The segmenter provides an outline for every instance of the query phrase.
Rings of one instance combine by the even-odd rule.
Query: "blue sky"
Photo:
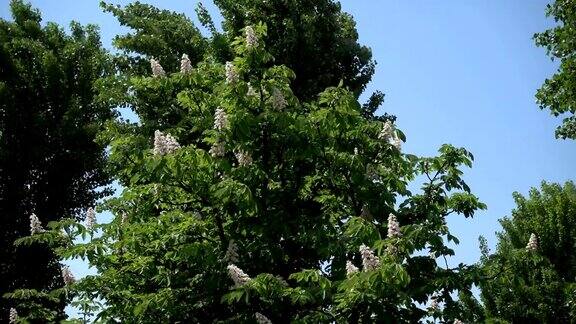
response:
[[[543,50],[534,46],[532,35],[553,25],[553,21],[544,16],[546,0],[466,0],[421,1],[409,0],[344,0],[341,7],[355,17],[361,42],[371,47],[378,63],[375,75],[367,93],[377,89],[386,92],[386,101],[381,110],[398,116],[397,123],[408,137],[402,151],[419,155],[433,155],[444,142],[467,148],[476,158],[473,169],[465,170],[465,177],[472,189],[488,206],[488,210],[480,213],[472,220],[457,216],[449,217],[450,228],[461,240],[454,262],[475,263],[479,255],[477,238],[480,234],[487,237],[491,246],[495,244],[495,232],[500,229],[497,219],[509,214],[514,205],[511,194],[515,191],[526,194],[531,186],[538,186],[541,181],[562,182],[575,178],[576,141],[555,140],[554,129],[561,121],[538,109],[534,99],[535,90],[556,70],[556,63],[550,61]],[[104,45],[110,48],[113,35],[125,32],[111,15],[102,13],[96,0],[32,0],[33,5],[41,9],[45,20],[67,25],[70,20],[100,25]],[[144,2],[185,13],[195,19],[194,9],[198,1],[157,0]],[[8,0],[0,2],[0,17],[8,17]],[[72,270],[81,273],[86,270],[80,265],[75,265]],[[216,12],[211,3],[204,3],[211,12]],[[123,5],[129,1],[111,1]]]

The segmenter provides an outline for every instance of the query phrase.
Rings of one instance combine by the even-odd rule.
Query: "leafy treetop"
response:
[[[83,26],[75,22],[70,24],[70,35],[55,23],[41,24],[41,13],[19,0],[12,0],[10,4],[13,21],[0,19],[0,220],[2,231],[0,238],[0,293],[4,293],[15,289],[53,289],[63,285],[58,260],[52,252],[41,246],[17,249],[13,245],[14,239],[30,233],[28,221],[30,215],[35,212],[43,224],[66,217],[80,218],[83,210],[108,193],[101,188],[109,184],[109,178],[104,170],[105,154],[103,145],[94,142],[97,133],[105,121],[113,117],[111,106],[94,101],[96,89],[94,82],[100,77],[113,74],[114,67],[106,51],[102,48],[97,28],[91,25]],[[63,318],[64,299],[53,298],[44,300],[44,306]],[[0,322],[7,322],[10,303],[0,296]]]
[[[542,109],[548,108],[554,116],[564,115],[563,124],[556,129],[556,137],[565,139],[567,138],[576,139],[576,87],[576,1],[570,0],[556,0],[552,4],[548,4],[546,15],[554,18],[558,25],[541,33],[534,34],[534,38],[537,45],[545,48],[552,60],[556,59],[560,59],[560,65],[558,71],[550,79],[546,79],[544,83],[537,92],[536,96],[537,102]]]
[[[454,212],[471,218],[476,210],[484,208],[462,179],[461,166],[471,166],[473,157],[468,151],[444,144],[438,157],[419,158],[401,153],[400,147],[405,135],[391,123],[366,117],[354,94],[341,85],[325,89],[316,99],[304,101],[295,96],[290,83],[297,77],[287,66],[269,65],[272,55],[264,49],[266,24],[247,26],[231,45],[237,55],[225,65],[210,56],[193,66],[184,56],[180,70],[161,67],[161,61],[153,60],[147,76],[118,76],[130,91],[123,100],[138,113],[155,114],[160,120],[133,124],[121,121],[110,122],[100,139],[110,144],[110,168],[125,189],[119,197],[110,199],[99,208],[109,210],[116,217],[111,223],[87,227],[68,221],[51,224],[51,230],[18,240],[18,245],[48,244],[64,258],[83,257],[99,272],[67,287],[81,301],[106,300],[106,304],[96,311],[100,319],[137,323],[219,321],[233,322],[269,319],[273,322],[414,322],[430,317],[446,320],[467,319],[462,307],[452,298],[455,291],[470,294],[471,284],[477,280],[477,269],[461,264],[451,269],[435,261],[454,254],[444,240],[459,242],[446,227],[445,218]],[[418,175],[427,178],[421,194],[411,194],[406,185]],[[84,244],[74,243],[73,237],[94,234],[96,229],[103,232]],[[433,297],[445,306],[423,309],[414,302],[426,303]]]

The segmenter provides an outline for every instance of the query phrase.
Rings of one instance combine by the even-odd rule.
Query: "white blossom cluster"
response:
[[[14,308],[10,308],[9,313],[9,322],[10,324],[14,324],[17,323],[18,319],[18,314],[16,309]]]
[[[29,217],[30,221],[30,231],[31,235],[33,235],[44,232],[44,230],[39,219],[36,215],[37,214],[32,213]]]
[[[233,264],[231,264],[227,266],[228,271],[231,278],[234,282],[237,288],[245,284],[251,280],[251,278],[238,267]]]
[[[383,127],[378,137],[381,140],[388,140],[394,136],[394,131],[395,129],[393,124],[391,121],[387,120],[383,125]]]
[[[225,111],[221,108],[217,108],[214,115],[214,129],[218,130],[222,130],[227,128],[229,124],[228,119],[228,117]]]
[[[121,216],[121,224],[123,225],[127,223],[128,221],[128,217],[127,213],[123,212]]]
[[[256,314],[255,312],[255,317],[258,324],[272,324],[272,323],[267,317],[262,314],[258,312]]]
[[[275,88],[273,89],[272,98],[272,105],[275,110],[279,110],[280,111],[284,109],[287,105],[287,102],[282,93],[279,89]]]
[[[225,143],[221,141],[217,141],[219,142],[214,143],[209,151],[210,155],[216,158],[217,157],[223,157],[225,154]]]
[[[346,264],[346,268],[347,276],[350,276],[359,271],[358,267],[355,266],[352,262],[348,260]]]
[[[188,55],[187,54],[183,54],[181,59],[180,66],[180,72],[184,74],[192,72],[192,65]]]
[[[75,282],[75,278],[70,270],[67,266],[62,266],[61,271],[62,277],[65,285],[67,285],[67,286],[72,284]]]
[[[165,76],[165,72],[163,68],[158,61],[153,58],[151,58],[150,61],[151,68],[153,76],[156,77],[163,77]]]
[[[392,214],[390,214],[388,218],[388,230],[387,234],[389,238],[392,238],[401,237],[402,235],[400,231],[400,227],[398,222],[396,216]]]
[[[92,229],[96,223],[96,215],[95,210],[91,207],[87,209],[85,220],[85,224],[87,228]]]
[[[238,248],[234,240],[230,240],[227,249],[224,259],[228,262],[230,263],[234,263],[238,262],[239,258],[238,252]]]
[[[390,140],[390,144],[396,148],[396,149],[400,151],[401,149],[402,144],[402,140],[396,136],[395,136]]]
[[[174,152],[181,147],[175,138],[169,134],[165,134],[158,130],[156,130],[154,134],[154,147],[153,151],[155,155],[164,155],[169,154]]]
[[[225,67],[225,69],[226,83],[231,84],[235,83],[239,81],[239,76],[232,62],[226,62]]]
[[[217,108],[214,115],[214,123],[213,128],[220,131],[229,127],[228,117],[225,111],[221,108]],[[219,140],[215,143],[214,143],[209,151],[210,155],[214,157],[223,157],[225,154],[225,141]]]
[[[362,244],[359,249],[362,258],[363,268],[364,271],[368,271],[373,270],[379,267],[380,263],[379,259],[369,247],[363,244]]]
[[[239,150],[239,151],[235,153],[235,155],[238,161],[238,164],[241,166],[248,166],[252,164],[253,162],[253,160],[250,154],[247,152],[243,150]]]
[[[247,96],[252,96],[257,97],[258,95],[258,94],[254,88],[250,83],[249,81],[248,84]]]
[[[464,324],[464,322],[460,321],[462,320],[457,319],[455,320],[454,320],[453,324]]]
[[[248,48],[253,48],[257,46],[258,44],[258,38],[253,27],[252,26],[248,26],[246,27],[245,28],[245,38],[246,44]]]
[[[401,140],[396,134],[395,129],[395,127],[392,122],[388,120],[384,124],[382,129],[378,136],[379,139],[382,140],[386,141],[390,144],[394,146],[396,149],[401,150],[402,141]]]
[[[538,241],[537,236],[533,233],[532,233],[527,244],[526,249],[529,251],[536,251],[538,248]]]

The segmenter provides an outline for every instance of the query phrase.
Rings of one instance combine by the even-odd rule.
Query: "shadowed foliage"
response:
[[[458,291],[468,295],[477,275],[476,268],[461,264],[452,268],[436,260],[455,254],[444,239],[458,243],[446,225],[447,215],[456,214],[471,218],[477,210],[485,208],[462,179],[462,168],[472,166],[473,155],[463,149],[443,144],[437,156],[420,158],[400,151],[405,135],[390,122],[367,117],[355,94],[341,85],[324,89],[316,99],[300,100],[291,89],[297,75],[285,65],[269,65],[272,58],[265,44],[266,24],[248,26],[230,44],[236,56],[224,64],[209,56],[194,65],[184,56],[179,69],[165,67],[153,59],[145,76],[119,75],[108,79],[130,90],[123,99],[141,118],[141,123],[111,121],[99,138],[110,144],[109,166],[124,189],[120,196],[109,199],[99,207],[115,216],[111,222],[90,227],[67,221],[56,223],[50,231],[19,239],[19,246],[51,245],[63,258],[84,257],[98,272],[66,287],[74,294],[71,302],[87,300],[102,320],[129,323],[187,323],[208,322],[249,323],[265,317],[275,323],[290,322],[316,323],[339,322],[409,323],[431,318],[450,321],[467,316],[452,296]],[[420,193],[411,193],[406,186],[417,177],[426,178]],[[432,296],[445,307],[424,309],[414,302],[428,303]],[[113,97],[117,89],[109,86],[103,96]],[[65,240],[56,239],[63,228],[70,234]],[[73,242],[75,237],[91,237],[87,243]],[[96,300],[106,300],[105,305],[97,305]],[[103,236],[91,236],[100,229]]]
[[[269,46],[268,50],[274,59],[269,65],[285,65],[294,71],[297,77],[293,84],[294,93],[300,99],[305,100],[314,98],[327,87],[338,85],[341,80],[357,97],[361,94],[374,73],[374,64],[370,48],[358,44],[358,35],[353,18],[341,10],[340,4],[331,0],[292,0],[288,1],[274,0],[269,1],[251,0],[218,0],[214,3],[219,7],[224,18],[223,31],[219,31],[205,8],[200,5],[197,10],[200,21],[211,33],[210,38],[203,38],[199,30],[189,18],[182,14],[156,8],[150,5],[136,2],[123,7],[102,3],[103,8],[115,15],[121,24],[131,28],[131,33],[115,37],[115,46],[131,55],[125,57],[127,65],[133,72],[142,73],[147,66],[146,57],[156,57],[168,71],[177,68],[180,56],[184,53],[188,54],[193,65],[199,62],[205,54],[209,54],[219,61],[224,62],[233,58],[233,51],[229,44],[233,39],[241,34],[244,27],[262,22],[268,26],[268,32],[265,41]]]
[[[67,35],[59,25],[51,23],[42,26],[40,13],[21,1],[13,0],[10,5],[14,21],[0,20],[0,221],[1,225],[0,246],[0,293],[26,288],[33,289],[51,289],[61,286],[60,267],[51,250],[41,247],[29,247],[15,248],[12,242],[19,237],[29,235],[29,215],[35,212],[43,224],[66,217],[79,217],[85,208],[94,204],[106,191],[96,189],[109,183],[108,177],[102,170],[105,161],[104,147],[93,142],[103,121],[112,117],[111,108],[93,103],[95,92],[93,81],[112,72],[112,66],[106,52],[102,49],[97,28],[93,26],[81,26],[75,22],[70,25],[71,33]],[[63,300],[43,300],[44,304],[60,317],[63,313]],[[6,299],[0,298],[0,322],[7,322],[8,306]]]

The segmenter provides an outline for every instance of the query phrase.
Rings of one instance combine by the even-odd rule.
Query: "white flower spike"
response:
[[[228,119],[228,117],[225,111],[221,108],[217,108],[214,115],[214,129],[218,130],[222,130],[228,128],[229,124]]]
[[[216,158],[219,157],[224,157],[225,153],[225,143],[221,141],[214,143],[213,145],[209,151],[209,152],[211,156]]]
[[[62,266],[61,271],[63,280],[66,286],[73,284],[76,281],[71,271],[70,270],[67,266]]]
[[[241,150],[239,150],[239,151],[235,153],[235,155],[238,161],[238,164],[241,166],[250,166],[253,162],[253,160],[251,156],[248,152]]]
[[[346,269],[347,275],[348,277],[358,272],[359,271],[358,267],[355,266],[351,261],[347,261],[346,265]]]
[[[401,151],[402,144],[402,140],[396,136],[395,136],[390,140],[390,144],[395,147],[398,151]]]
[[[169,134],[165,134],[158,130],[156,130],[154,135],[154,147],[153,151],[155,155],[164,155],[173,153],[180,148],[180,145],[174,137]]]
[[[375,269],[379,267],[380,263],[379,259],[370,248],[363,244],[362,244],[359,249],[360,252],[362,257],[363,266],[363,270],[366,271],[370,271]]]
[[[256,97],[258,96],[258,94],[254,88],[250,83],[249,81],[248,84],[247,96],[251,96]]]
[[[16,309],[14,308],[10,308],[9,313],[9,322],[10,324],[14,324],[17,323],[18,319],[18,314]]]
[[[381,131],[379,134],[378,138],[381,140],[386,140],[386,141],[392,138],[393,137],[395,128],[392,122],[388,120],[383,124],[383,126]]]
[[[402,141],[396,134],[395,130],[396,130],[394,125],[391,121],[387,120],[383,125],[382,129],[379,134],[378,137],[379,139],[387,142],[391,145],[395,147],[396,149],[401,150]]]
[[[232,62],[226,62],[225,67],[225,69],[226,83],[231,84],[237,83],[239,80],[239,76]]]
[[[163,68],[158,61],[151,57],[150,62],[152,73],[152,75],[155,77],[163,77],[165,76],[165,72]]]
[[[257,321],[258,324],[272,324],[272,323],[267,317],[262,314],[257,312],[256,314],[255,312],[255,317]]]
[[[192,67],[191,62],[187,54],[183,54],[181,59],[180,66],[180,71],[181,73],[186,74],[192,72]]]
[[[538,239],[536,235],[537,234],[532,233],[529,239],[528,243],[526,247],[526,250],[531,251],[536,251],[538,248]]]
[[[91,207],[87,209],[85,220],[85,224],[87,228],[92,229],[96,223],[96,215],[95,210]]]
[[[32,213],[29,217],[30,221],[30,231],[31,235],[33,235],[44,232],[44,230],[39,219],[36,215],[37,214]]]
[[[255,48],[258,44],[258,38],[252,26],[247,26],[245,28],[246,46],[249,48]]]
[[[400,231],[400,227],[398,222],[396,216],[392,214],[390,214],[388,218],[388,231],[387,233],[389,238],[394,238],[401,237],[402,235]]]
[[[275,110],[279,110],[280,111],[284,109],[287,105],[287,102],[284,97],[282,93],[279,89],[275,88],[273,89],[272,98],[272,105]]]
[[[233,264],[231,264],[227,266],[227,267],[229,274],[229,275],[234,282],[236,287],[239,287],[245,284],[251,280],[251,278],[238,267]]]

